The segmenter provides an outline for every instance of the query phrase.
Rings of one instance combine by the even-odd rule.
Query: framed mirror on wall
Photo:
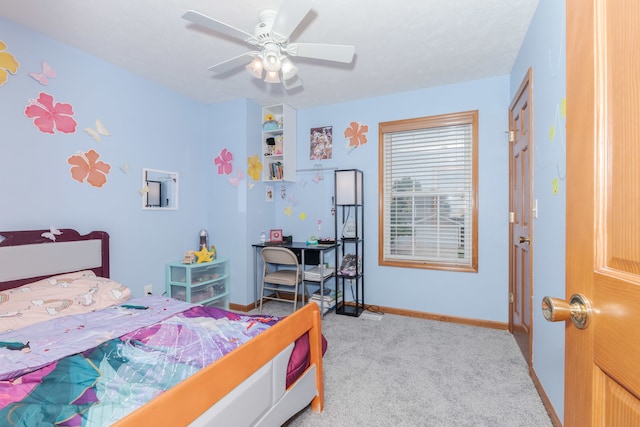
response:
[[[152,169],[142,168],[142,210],[178,210],[178,173]]]

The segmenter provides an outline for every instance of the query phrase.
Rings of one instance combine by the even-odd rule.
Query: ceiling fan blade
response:
[[[295,76],[295,77],[288,80],[284,80],[282,81],[283,87],[287,90],[293,89],[299,87],[301,87],[303,83],[302,79],[298,76]]]
[[[320,44],[310,43],[291,43],[286,46],[286,50],[289,55],[303,57],[319,59],[339,62],[348,63],[352,62],[355,51],[355,46],[345,45]]]
[[[313,5],[314,0],[284,0],[276,16],[271,29],[271,34],[275,33],[283,39],[278,41],[286,41],[311,9]]]
[[[240,66],[245,65],[252,61],[252,59],[256,57],[259,52],[253,51],[238,56],[212,66],[207,68],[215,74],[221,74]]]
[[[182,18],[196,24],[241,40],[253,44],[251,40],[255,37],[251,34],[205,15],[199,12],[192,10],[190,10],[182,15]]]

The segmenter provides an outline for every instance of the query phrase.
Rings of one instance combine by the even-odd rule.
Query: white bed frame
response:
[[[309,304],[250,341],[159,396],[115,424],[122,427],[146,425],[163,426],[278,426],[310,404],[315,412],[322,412],[324,403],[322,365],[321,318],[316,304]],[[88,269],[103,277],[109,277],[109,234],[99,231],[83,235],[72,229],[62,229],[55,242],[42,236],[47,230],[0,232],[0,291],[8,289],[53,275]],[[298,380],[287,389],[286,385],[286,372],[294,341],[304,333],[309,333],[311,364]]]

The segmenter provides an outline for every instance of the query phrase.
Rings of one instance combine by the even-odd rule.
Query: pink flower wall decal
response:
[[[225,148],[220,152],[219,156],[214,159],[214,164],[218,166],[218,174],[224,174],[229,175],[232,171],[232,163],[233,157],[232,153]]]
[[[356,122],[351,122],[349,127],[344,131],[344,135],[349,141],[349,147],[355,148],[366,143],[367,142],[367,138],[365,133],[368,132],[368,125],[364,125]]]
[[[111,166],[108,164],[97,160],[101,156],[93,149],[85,153],[79,152],[79,153],[68,158],[68,163],[72,166],[70,170],[73,179],[82,182],[86,179],[89,184],[95,187],[101,187],[107,182],[106,175],[109,174]]]
[[[53,96],[45,93],[41,92],[37,100],[29,100],[29,103],[25,110],[25,115],[29,118],[34,119],[34,124],[41,132],[53,134],[55,129],[64,133],[74,133],[77,125],[72,116],[74,114],[72,105],[67,103],[54,103]]]

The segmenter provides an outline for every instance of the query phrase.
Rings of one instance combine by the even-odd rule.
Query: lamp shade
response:
[[[271,72],[276,72],[280,70],[281,66],[280,49],[274,44],[268,44],[264,46],[263,55],[263,66],[266,71]]]
[[[297,73],[297,68],[288,58],[284,57],[282,60],[281,73],[282,71],[282,80],[288,80],[295,76]]]
[[[363,195],[363,172],[354,168],[349,170],[335,170],[335,201],[336,205],[362,205]]]
[[[280,79],[277,71],[267,71],[264,81],[268,83],[280,83]]]
[[[246,65],[245,68],[250,74],[256,78],[262,78],[263,67],[262,60],[258,57],[257,57],[252,60],[252,62]]]

